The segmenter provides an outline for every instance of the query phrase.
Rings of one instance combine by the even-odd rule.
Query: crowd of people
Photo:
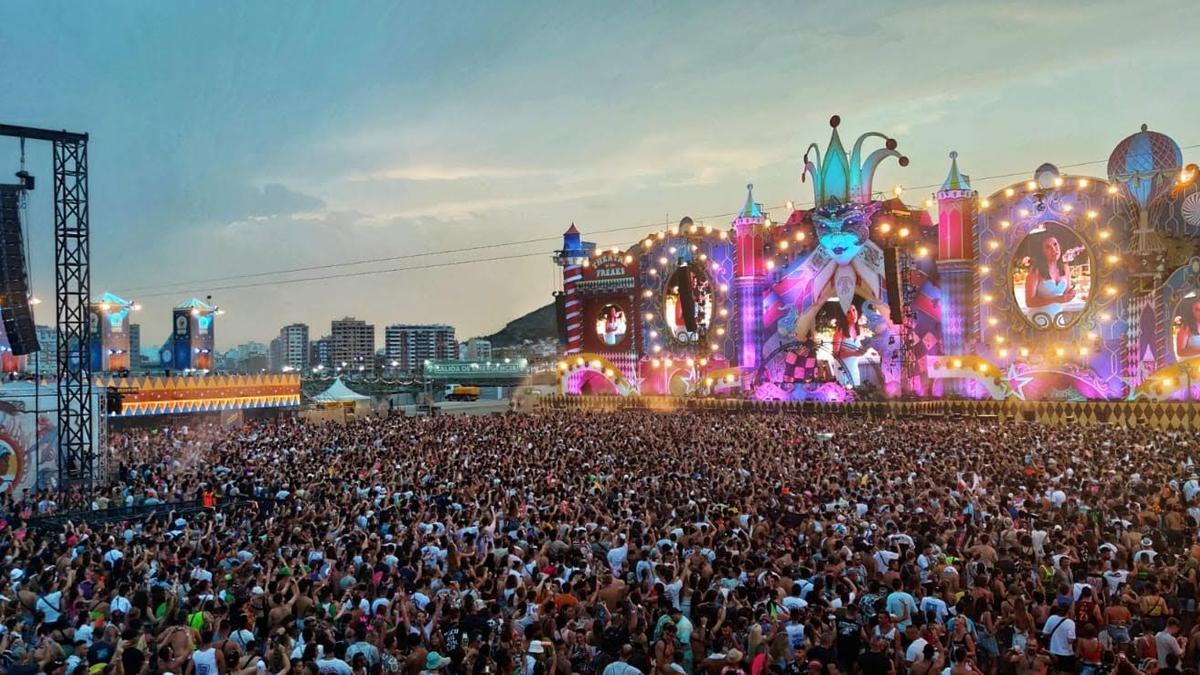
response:
[[[288,419],[229,429],[204,424],[113,434],[114,481],[83,495],[9,490],[0,496],[0,671],[15,674],[211,675],[305,674],[508,675],[895,675],[1195,674],[1200,663],[1200,625],[1195,618],[1200,562],[1200,479],[1193,455],[1200,433],[942,419],[875,419],[797,415],[572,411],[471,417],[389,418],[320,425]],[[112,507],[156,506],[146,517],[103,518]],[[84,511],[64,524],[40,522],[67,503]]]

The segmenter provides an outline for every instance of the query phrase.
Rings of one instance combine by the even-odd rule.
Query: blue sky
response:
[[[0,9],[0,121],[90,132],[94,291],[122,291],[144,303],[140,317],[147,347],[165,338],[172,304],[209,291],[227,312],[217,330],[219,349],[249,339],[268,340],[286,322],[307,321],[315,337],[327,332],[330,319],[352,314],[381,326],[397,322],[448,322],[462,337],[491,332],[511,318],[547,302],[557,285],[548,242],[343,268],[362,271],[527,253],[520,259],[254,288],[214,289],[264,278],[182,283],[241,274],[551,237],[575,221],[584,233],[728,213],[740,207],[748,180],[768,207],[811,199],[810,187],[799,182],[801,157],[809,141],[827,142],[829,115],[839,113],[847,136],[875,129],[895,136],[912,164],[882,170],[876,186],[940,183],[950,150],[958,150],[964,172],[983,176],[1105,158],[1113,146],[1145,121],[1185,145],[1200,143],[1196,3],[1183,1],[682,3],[28,2],[8,0]],[[53,290],[49,151],[30,147],[30,169],[45,180],[31,203],[34,285],[45,299]],[[17,168],[16,141],[0,140],[0,174]],[[631,244],[641,229],[594,236],[602,245]],[[905,197],[919,205],[927,191],[909,191]],[[1101,163],[1076,172],[1102,174]],[[1005,181],[976,185],[987,192]]]

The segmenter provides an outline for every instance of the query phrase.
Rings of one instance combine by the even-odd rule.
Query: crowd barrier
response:
[[[151,505],[113,507],[105,509],[81,509],[33,516],[28,523],[31,528],[44,531],[61,531],[66,523],[85,524],[92,526],[127,521],[144,521],[171,516],[187,518],[205,509],[197,499],[185,502],[166,503]],[[250,497],[218,498],[215,510],[225,511],[253,503],[269,506],[272,501]]]
[[[1107,424],[1123,426],[1147,426],[1165,429],[1200,429],[1200,403],[1139,401],[1089,402],[962,400],[886,401],[849,403],[758,401],[728,398],[687,398],[664,396],[555,396],[541,397],[539,408],[565,410],[608,411],[635,409],[666,412],[682,410],[721,412],[794,413],[861,416],[866,417],[947,417],[980,418],[1002,422],[1025,421],[1054,425],[1081,424]]]

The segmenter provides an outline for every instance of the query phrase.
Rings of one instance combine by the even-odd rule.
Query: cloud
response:
[[[350,182],[389,181],[427,182],[438,181],[455,181],[471,179],[502,179],[519,178],[542,175],[544,170],[481,166],[443,166],[418,165],[390,167],[367,173],[349,175],[346,180]]]
[[[293,216],[299,214],[312,214],[323,210],[327,204],[323,199],[296,191],[280,183],[269,183],[259,187],[249,185],[231,186],[204,192],[212,199],[202,204],[194,204],[193,208],[200,221],[226,223],[259,222],[283,216]]]

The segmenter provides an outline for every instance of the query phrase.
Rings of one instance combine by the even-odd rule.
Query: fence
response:
[[[539,407],[546,409],[592,411],[609,411],[633,409],[667,412],[684,410],[718,412],[798,413],[820,415],[844,415],[864,417],[968,417],[992,419],[1000,422],[1025,421],[1054,425],[1077,424],[1109,424],[1123,426],[1148,426],[1165,429],[1200,429],[1200,403],[1136,401],[1092,402],[953,400],[858,402],[847,403],[760,401],[725,398],[684,398],[663,396],[546,396],[540,398]]]
[[[29,527],[40,530],[57,531],[62,529],[66,523],[96,525],[135,520],[143,521],[172,516],[187,518],[206,510],[197,499],[195,501],[99,509],[81,509],[37,516],[30,519]],[[253,504],[265,504],[269,507],[272,500],[241,497],[221,499],[217,500],[216,511],[226,511]]]

